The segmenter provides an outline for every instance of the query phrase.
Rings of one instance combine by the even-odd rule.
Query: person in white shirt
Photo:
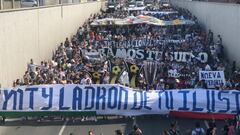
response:
[[[89,85],[93,84],[92,83],[92,80],[89,78],[86,79],[86,84]]]
[[[110,75],[109,74],[106,70],[104,71],[103,84],[108,84],[110,79]]]
[[[120,77],[120,83],[123,85],[129,85],[129,81],[128,72],[124,71]]]
[[[29,72],[34,72],[36,67],[36,66],[33,61],[33,59],[30,59],[30,63],[28,64],[28,68],[27,66]]]
[[[83,76],[85,77],[81,79],[80,84],[83,84],[81,85],[86,84],[86,76]]]
[[[82,78],[80,84],[84,85],[85,84],[89,85],[92,84],[92,80],[87,76],[84,76],[84,78]]]

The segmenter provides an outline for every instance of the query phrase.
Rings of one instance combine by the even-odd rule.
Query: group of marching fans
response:
[[[129,16],[137,16],[142,15],[142,11],[127,11],[120,9],[112,13],[102,12],[97,14],[91,15],[89,19],[78,29],[77,34],[70,38],[66,38],[64,42],[60,44],[54,53],[51,61],[43,61],[39,64],[35,63],[32,58],[28,64],[27,69],[22,79],[18,79],[13,82],[13,86],[26,85],[53,84],[82,84],[86,85],[95,84],[120,84],[134,88],[148,90],[153,89],[160,90],[190,88],[209,88],[204,80],[199,80],[199,76],[198,72],[202,70],[207,71],[224,71],[226,83],[216,86],[215,89],[240,89],[240,69],[236,67],[236,62],[230,63],[226,57],[221,36],[219,35],[215,36],[211,29],[207,32],[201,28],[196,19],[190,12],[184,9],[171,7],[152,7],[145,10],[164,13],[163,12],[177,11],[172,14],[155,14],[147,13],[146,16],[153,16],[162,20],[172,20],[182,18],[193,20],[196,24],[188,25],[178,25],[160,26],[141,23],[128,25],[115,25],[109,22],[109,25],[104,25],[92,26],[91,24],[94,20],[106,18],[125,18]],[[129,50],[139,50],[141,59],[135,58],[123,57],[116,57],[116,52],[122,49]],[[138,41],[145,40],[151,41],[149,45],[133,46],[129,45],[130,42],[124,42],[128,44],[119,44],[125,41]],[[151,51],[159,52],[159,56],[154,57],[158,59],[151,59],[145,58],[145,52],[151,53]],[[189,55],[185,56],[185,60],[181,60],[178,53],[175,57],[175,52],[188,52]],[[205,59],[201,56],[197,57],[200,52],[206,52]],[[98,54],[94,58],[87,54]],[[155,41],[163,41],[161,42],[153,42]],[[130,51],[130,54],[135,53]]]
[[[216,86],[215,89],[223,90],[232,89],[240,90],[240,69],[236,67],[236,62],[230,63],[227,58],[224,49],[222,39],[220,35],[215,36],[211,29],[207,32],[201,28],[196,19],[190,12],[184,9],[171,7],[150,7],[145,11],[151,11],[157,14],[151,14],[151,12],[146,12],[145,16],[152,16],[161,20],[173,20],[182,18],[192,20],[196,24],[188,25],[170,25],[166,26],[152,25],[143,23],[124,25],[115,25],[109,22],[109,25],[99,25],[95,26],[91,25],[94,20],[108,18],[125,18],[131,16],[138,16],[144,14],[140,11],[129,11],[120,9],[114,12],[110,13],[103,11],[97,14],[91,15],[89,19],[78,29],[76,35],[70,38],[66,38],[64,42],[60,44],[54,52],[51,61],[43,61],[39,64],[35,63],[32,58],[27,66],[27,70],[24,74],[22,79],[18,79],[13,82],[13,87],[24,85],[57,84],[80,84],[84,85],[99,84],[120,84],[138,89],[147,90],[163,90],[189,88],[209,88],[204,80],[199,80],[199,71],[224,71],[226,83]],[[125,57],[126,53],[120,57],[116,56],[118,50],[130,50],[130,54],[138,52],[135,58]],[[180,56],[175,56],[175,52],[188,52],[189,55],[185,56],[185,60],[181,60]],[[175,125],[172,125],[170,130],[165,133],[169,135],[174,134],[178,134]],[[158,52],[159,56],[154,55],[155,59],[145,56],[145,52],[154,53],[150,51]],[[191,132],[192,135],[196,135],[199,132],[204,133],[198,124],[196,124],[196,129]],[[139,45],[135,42],[132,46],[130,41],[144,41],[148,40],[149,45]],[[208,55],[204,61],[202,57],[197,57],[200,52],[204,52]],[[212,124],[210,132],[214,132],[215,127]],[[164,14],[164,12],[171,12],[176,11],[172,14]],[[226,130],[229,130],[232,124],[229,124]],[[117,131],[116,134],[122,135],[122,132]],[[92,54],[97,55],[92,58]],[[158,15],[156,12],[162,12]],[[135,52],[133,50],[139,50]]]

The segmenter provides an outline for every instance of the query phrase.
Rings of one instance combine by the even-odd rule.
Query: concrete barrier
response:
[[[91,2],[89,3],[85,3],[73,5],[62,5],[29,9],[21,9],[13,11],[6,11],[0,12],[0,82],[3,87],[12,86],[12,82],[17,78],[22,78],[23,75],[27,68],[27,64],[32,57],[34,61],[37,65],[43,60],[51,60],[53,50],[62,42],[64,41],[66,37],[70,37],[75,34],[79,26],[83,24],[84,22],[91,14],[99,12],[103,2]]]
[[[172,4],[181,7],[185,8],[192,12],[199,20],[201,25],[202,25],[207,29],[211,29],[214,33],[215,39],[218,34],[220,34],[223,40],[223,44],[228,57],[229,57],[231,61],[237,61],[237,63],[240,67],[240,13],[240,5],[236,4],[225,3],[205,2],[192,1],[180,0],[171,0]]]

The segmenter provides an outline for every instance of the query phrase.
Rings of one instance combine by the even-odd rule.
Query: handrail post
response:
[[[0,0],[0,10],[4,9],[3,8],[3,0]]]

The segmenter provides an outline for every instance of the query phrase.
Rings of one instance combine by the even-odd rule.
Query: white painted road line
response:
[[[68,122],[68,121],[69,120],[65,121],[58,134],[58,135],[62,135],[65,128]]]

